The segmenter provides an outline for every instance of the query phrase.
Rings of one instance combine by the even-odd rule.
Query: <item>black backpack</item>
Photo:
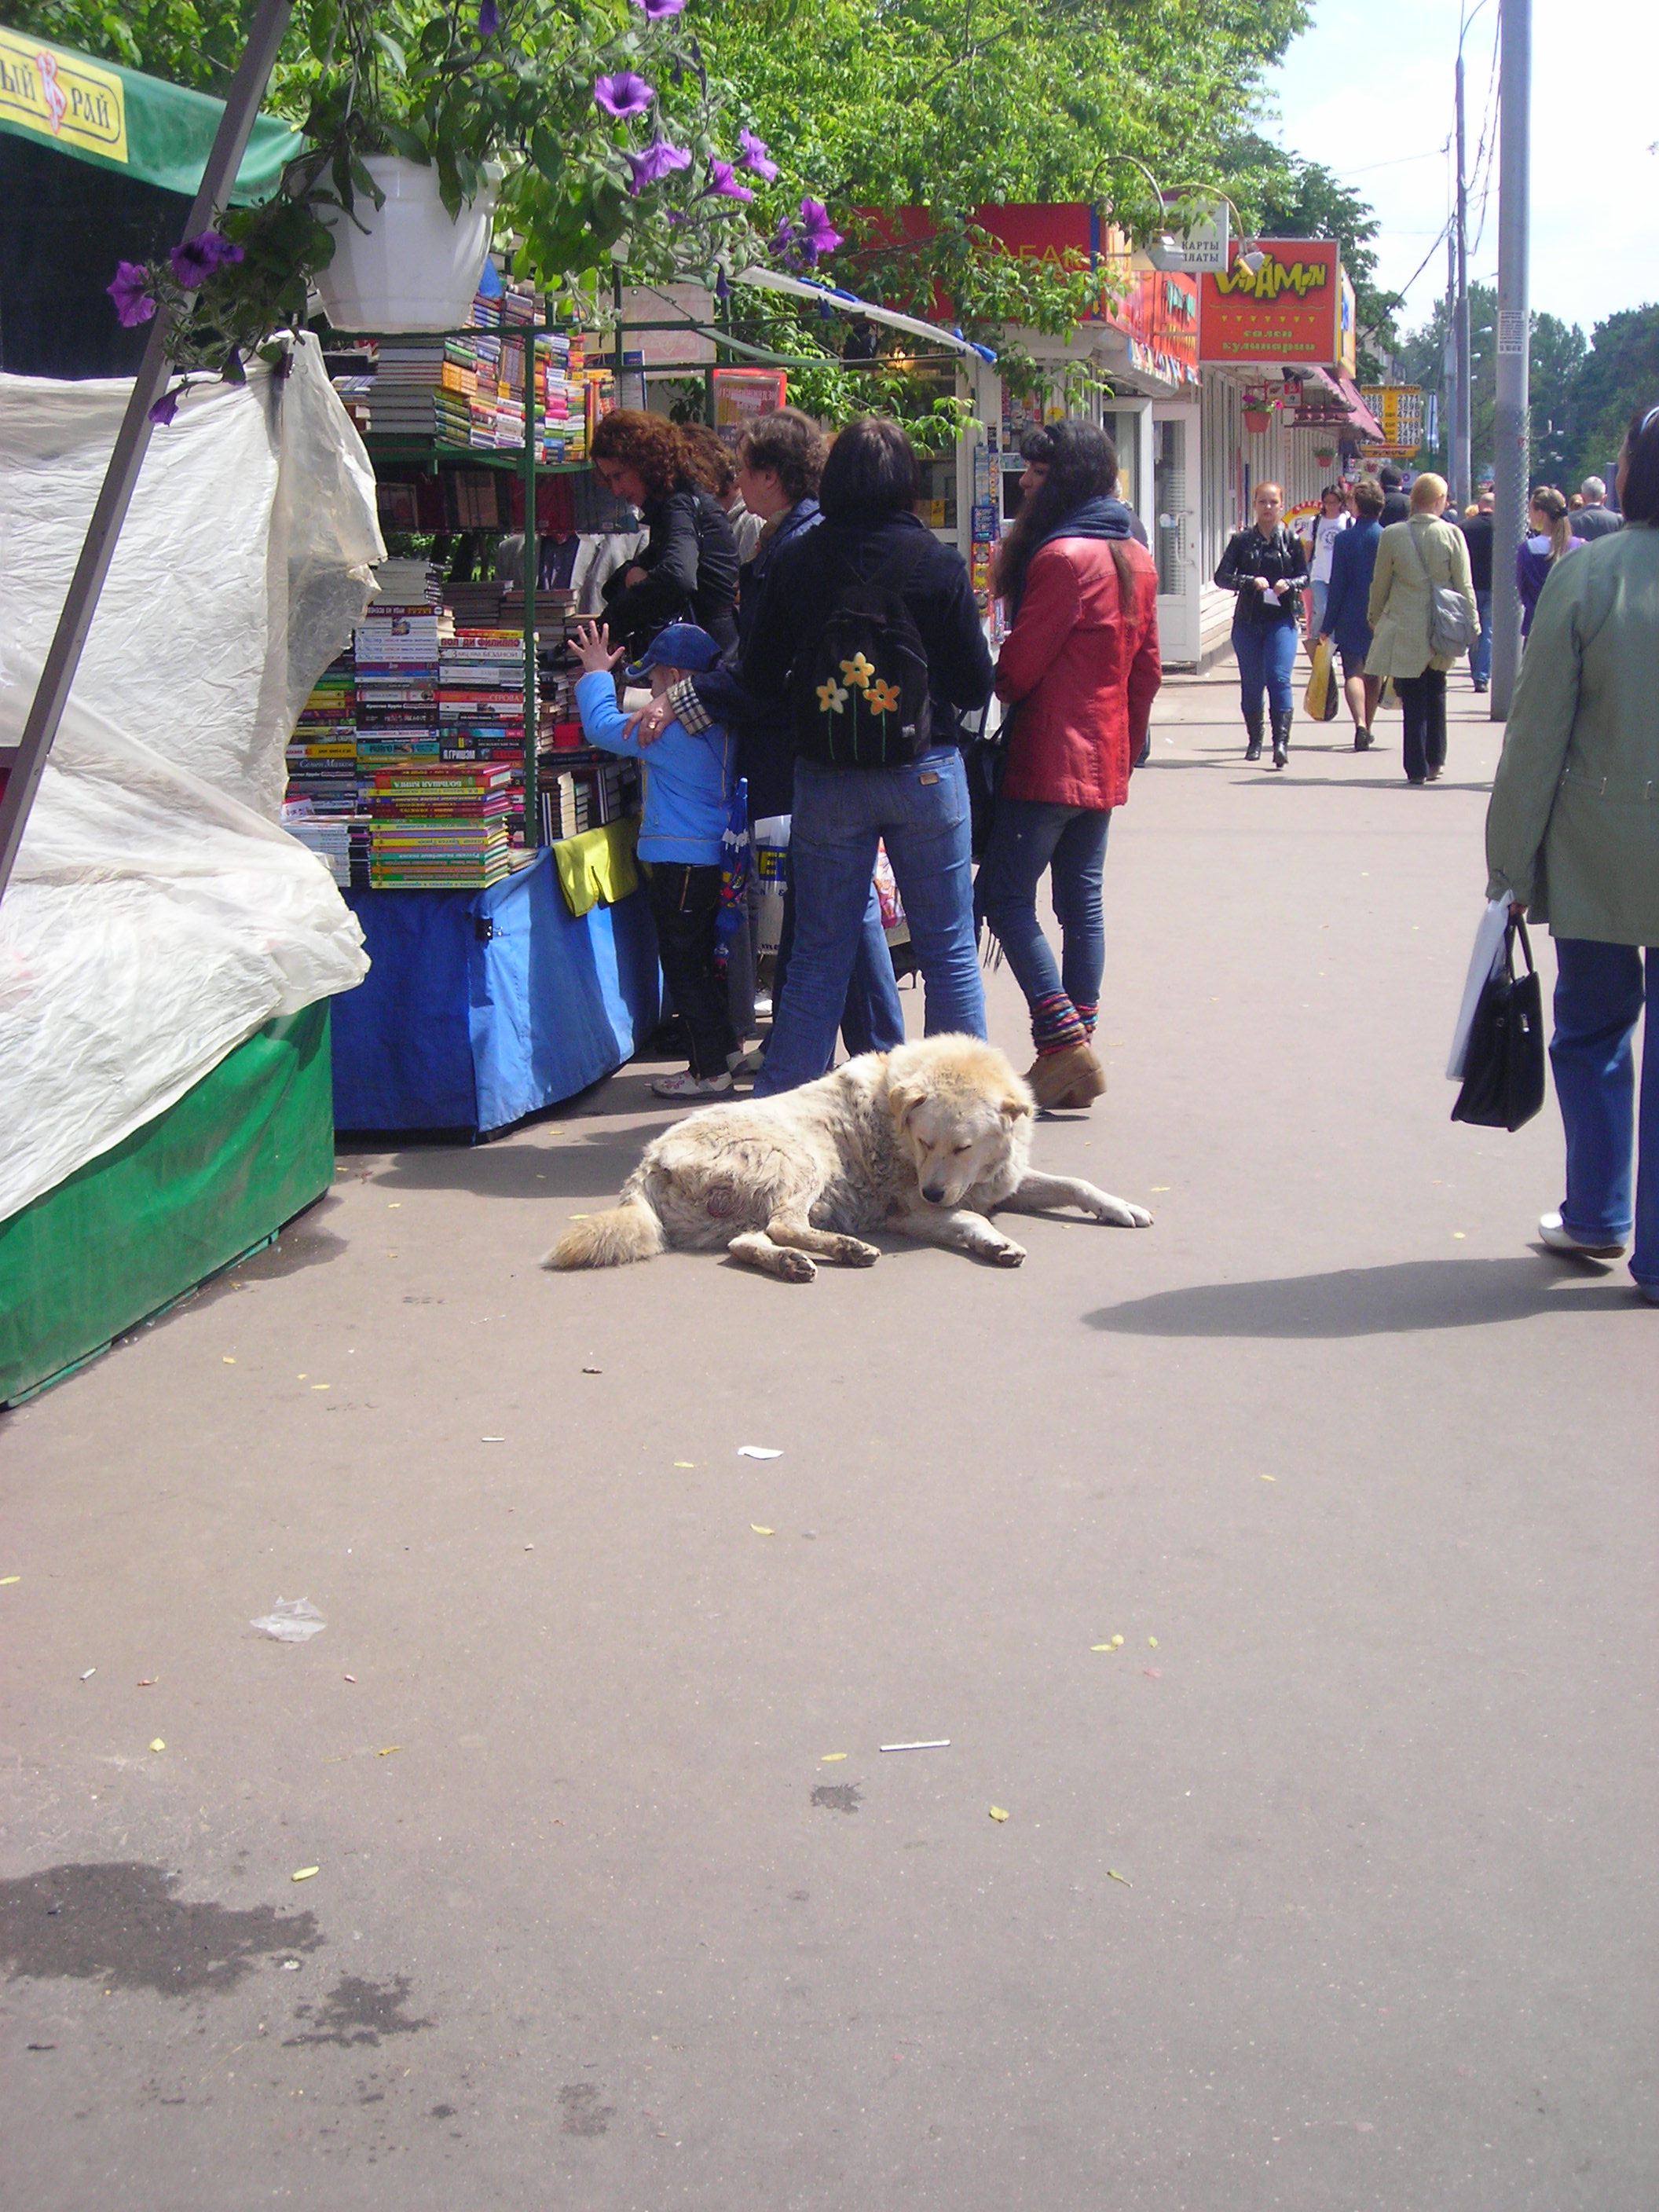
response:
[[[932,723],[927,657],[921,634],[902,592],[919,558],[932,545],[930,536],[911,532],[866,576],[845,556],[841,587],[816,638],[796,657],[791,683],[797,751],[831,765],[866,769],[901,765],[916,758],[930,744]]]

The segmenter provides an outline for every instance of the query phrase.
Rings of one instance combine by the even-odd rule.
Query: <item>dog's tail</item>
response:
[[[643,1193],[635,1191],[613,1209],[574,1219],[541,1264],[553,1270],[570,1270],[623,1265],[653,1256],[667,1249],[667,1239],[661,1222]]]

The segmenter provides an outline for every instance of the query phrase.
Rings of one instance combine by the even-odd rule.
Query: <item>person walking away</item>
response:
[[[1595,542],[1602,536],[1612,534],[1621,527],[1622,517],[1606,505],[1606,483],[1600,477],[1589,476],[1583,479],[1581,488],[1583,504],[1572,517],[1572,532],[1587,544]]]
[[[1375,480],[1361,477],[1353,486],[1353,526],[1338,536],[1333,546],[1332,569],[1321,635],[1331,641],[1340,653],[1345,695],[1354,725],[1354,750],[1365,751],[1373,744],[1373,724],[1381,691],[1381,679],[1366,672],[1372,635],[1366,617],[1371,580],[1382,530],[1380,517],[1385,495]]]
[[[661,964],[672,999],[690,1035],[689,1070],[653,1081],[653,1091],[665,1097],[702,1097],[730,1092],[740,1045],[729,1019],[726,990],[715,963],[724,836],[737,777],[735,743],[718,723],[695,735],[672,721],[651,751],[644,773],[643,811],[637,850],[647,871]],[[617,700],[612,671],[625,655],[611,649],[608,628],[587,623],[577,629],[574,651],[584,672],[576,686],[577,708],[588,743],[607,751],[644,757]],[[663,696],[689,672],[714,667],[720,650],[710,635],[689,623],[665,626],[626,675]]]
[[[1567,501],[1554,487],[1542,486],[1533,493],[1528,512],[1532,534],[1516,549],[1516,580],[1522,607],[1522,637],[1527,640],[1539,597],[1554,564],[1585,543],[1574,532]]]
[[[1505,897],[1552,929],[1558,955],[1551,1058],[1565,1138],[1565,1193],[1559,1210],[1541,1216],[1539,1234],[1552,1249],[1593,1260],[1617,1259],[1634,1230],[1630,1272],[1649,1303],[1659,1305],[1659,405],[1632,416],[1616,478],[1626,526],[1592,543],[1579,558],[1558,564],[1543,586],[1507,725],[1486,824],[1489,899]],[[1638,1108],[1632,1040],[1646,1004]],[[1632,1207],[1632,1121],[1638,1158]]]
[[[1492,580],[1495,498],[1491,489],[1484,489],[1478,496],[1475,514],[1462,525],[1468,556],[1471,579],[1481,631],[1469,649],[1469,666],[1474,690],[1480,695],[1489,689],[1492,651]]]
[[[1231,537],[1213,579],[1217,586],[1237,594],[1231,639],[1239,672],[1242,709],[1247,732],[1246,760],[1261,758],[1264,689],[1271,716],[1273,768],[1282,769],[1286,764],[1292,714],[1291,675],[1298,634],[1298,595],[1307,580],[1307,558],[1302,543],[1284,523],[1282,488],[1267,481],[1255,488],[1253,524]]]
[[[1017,708],[978,884],[978,901],[1029,1003],[1036,1060],[1027,1078],[1041,1107],[1086,1108],[1107,1086],[1092,1045],[1105,961],[1101,884],[1113,812],[1124,804],[1161,678],[1156,617],[1157,570],[1149,553],[1132,538],[1128,509],[1116,497],[1119,464],[1112,441],[1095,424],[1067,419],[1036,432],[1047,471],[1000,547],[993,584],[1013,618],[995,671],[997,696]],[[1036,890],[1047,871],[1063,946],[1058,966],[1036,915]]]
[[[1383,527],[1387,528],[1408,519],[1411,508],[1401,471],[1392,464],[1386,463],[1379,469],[1376,479],[1384,494],[1384,502],[1381,520]]]
[[[820,520],[818,489],[827,446],[815,423],[797,410],[783,407],[744,429],[737,448],[737,482],[743,501],[763,530],[754,559],[741,572],[738,614],[741,651],[748,646],[770,564],[786,545]],[[635,719],[640,742],[649,745],[674,717],[695,734],[720,721],[738,737],[738,769],[747,781],[750,830],[757,822],[792,812],[796,737],[787,702],[758,702],[745,689],[732,665],[724,665],[706,672],[690,674]],[[849,1054],[890,1049],[904,1040],[903,1016],[878,899],[872,886],[842,1012],[840,1028]],[[795,900],[793,872],[787,881],[782,929],[772,981],[775,1008],[781,998],[793,950]],[[760,1054],[745,1054],[738,1073],[757,1073],[765,1048]]]
[[[735,648],[738,551],[728,520],[703,479],[703,463],[679,428],[665,418],[636,410],[617,410],[603,418],[594,434],[590,453],[594,470],[613,495],[639,508],[649,532],[646,550],[609,579],[604,588],[607,622],[631,653],[640,653],[667,622],[691,621],[714,637],[722,652]]]
[[[817,1078],[829,1065],[859,942],[878,842],[885,842],[925,984],[927,1033],[987,1033],[972,907],[969,801],[955,714],[984,708],[994,674],[965,562],[920,521],[921,465],[908,437],[891,419],[860,416],[835,439],[820,483],[823,521],[781,550],[769,569],[739,675],[758,701],[793,699],[796,744],[791,854],[796,898],[795,943],[756,1096],[772,1095]],[[830,646],[856,629],[869,643],[836,658]]]
[[[1446,757],[1445,677],[1452,659],[1431,653],[1431,588],[1449,584],[1462,594],[1471,622],[1478,619],[1470,578],[1468,550],[1462,532],[1441,517],[1448,490],[1443,478],[1425,471],[1413,480],[1409,520],[1383,528],[1378,544],[1367,608],[1373,636],[1366,672],[1380,680],[1392,676],[1404,714],[1404,763],[1407,779],[1413,787],[1439,779]]]
[[[1347,509],[1342,487],[1334,484],[1326,486],[1321,496],[1321,511],[1312,522],[1310,571],[1310,636],[1316,638],[1326,631],[1326,611],[1334,548],[1340,537],[1349,530],[1352,519]]]

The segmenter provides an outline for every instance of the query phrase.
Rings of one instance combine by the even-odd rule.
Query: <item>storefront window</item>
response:
[[[1159,594],[1170,597],[1183,589],[1184,564],[1188,552],[1188,422],[1184,419],[1164,419],[1154,424],[1153,503],[1156,522],[1154,549]]]

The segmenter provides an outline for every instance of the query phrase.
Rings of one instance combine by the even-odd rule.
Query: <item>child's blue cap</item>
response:
[[[657,634],[639,659],[623,671],[629,682],[643,680],[654,666],[665,665],[702,672],[714,669],[721,658],[721,647],[708,632],[694,623],[676,623],[666,625]]]

